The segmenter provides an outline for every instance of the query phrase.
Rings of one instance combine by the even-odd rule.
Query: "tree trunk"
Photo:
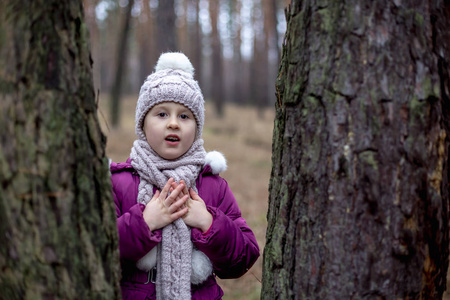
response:
[[[241,52],[241,33],[242,27],[241,22],[233,22],[234,27],[234,33],[236,36],[233,40],[233,59],[231,68],[232,70],[232,81],[231,100],[234,104],[235,103],[243,104],[245,100],[243,96],[244,76],[243,72],[244,68],[243,60]],[[230,4],[233,8],[232,17],[233,20],[240,20],[241,16],[242,2],[238,0],[230,0]]]
[[[253,15],[253,20],[255,31],[255,35],[253,39],[253,54],[251,64],[251,74],[254,78],[251,81],[252,88],[251,93],[251,103],[255,105],[257,109],[259,117],[263,118],[263,109],[269,104],[268,83],[268,62],[267,25],[266,26],[267,19],[264,14],[264,4],[262,1],[258,4],[253,4],[258,6],[257,10],[261,13]],[[263,23],[263,27],[258,29],[258,24]]]
[[[176,18],[174,6],[174,0],[165,0],[163,1],[158,1],[158,5],[157,12],[156,21],[157,39],[159,54],[166,52],[173,51],[177,51],[177,35],[175,26]]]
[[[115,75],[117,51],[112,51],[117,49],[120,36],[119,34],[122,23],[122,8],[118,6],[108,11],[107,16],[102,22],[104,24],[99,24],[99,53],[98,57],[94,57],[94,64],[99,65],[100,71],[100,79],[101,93],[111,93],[112,87],[114,83]]]
[[[108,163],[104,153],[105,138],[102,134],[97,119],[97,110],[93,87],[87,28],[84,24],[81,1],[66,1],[46,0],[24,1],[9,0],[0,2],[0,163],[0,299],[120,299],[119,279],[120,273],[115,215],[108,172]]]
[[[268,85],[268,61],[266,43],[265,45],[264,37],[255,36],[253,41],[254,46],[253,47],[254,49],[251,64],[251,76],[253,77],[251,81],[251,89],[250,102],[257,108],[259,116],[261,117],[264,108],[266,108],[269,102]]]
[[[153,41],[155,34],[154,25],[154,21],[151,10],[149,6],[149,1],[143,1],[141,4],[142,10],[136,30],[136,39],[138,46],[139,70],[139,83],[141,84],[147,77],[152,72],[153,66],[156,62],[157,58],[157,52],[155,43]]]
[[[280,49],[278,44],[279,38],[279,36],[277,26],[278,24],[277,19],[278,5],[278,1],[276,0],[263,0],[266,2],[267,8],[265,15],[268,14],[267,15],[270,20],[268,28],[269,34],[269,44],[273,47],[275,47],[276,54],[276,60],[278,64],[280,57]]]
[[[448,60],[449,52],[450,8],[441,1],[392,1],[382,3],[370,0],[352,1],[294,1],[287,13],[288,27],[277,84],[277,98],[273,145],[273,165],[270,187],[267,239],[264,255],[262,299],[440,299],[445,289],[449,252],[448,223],[448,175],[450,88]]]
[[[89,40],[91,56],[95,61],[92,68],[94,86],[94,90],[97,91],[101,90],[100,81],[101,76],[100,75],[100,60],[95,60],[95,58],[99,56],[100,36],[98,25],[96,19],[96,13],[95,11],[97,3],[97,0],[83,0],[84,12],[85,18],[85,22],[89,29],[90,36],[90,40]]]
[[[127,55],[127,51],[128,39],[132,14],[131,15],[133,4],[134,6],[134,0],[130,0],[127,7],[123,25],[121,29],[121,33],[120,38],[118,41],[118,48],[116,60],[116,67],[114,83],[112,87],[111,94],[111,125],[116,128],[119,124],[120,100],[124,78],[126,78],[124,75],[126,69]]]
[[[222,48],[218,28],[218,21],[220,6],[220,1],[210,1],[209,3],[212,32],[211,33],[212,57],[212,69],[211,96],[213,99],[217,116],[222,118],[224,114],[224,93],[223,88],[224,80],[223,69],[222,52]]]
[[[274,99],[273,95],[275,95],[276,91],[274,83],[276,79],[277,75],[277,68],[279,63],[280,55],[280,51],[278,45],[278,40],[279,40],[277,28],[277,0],[262,0],[264,15],[265,49],[266,47],[267,74],[266,91],[268,96],[266,97],[267,103],[265,103],[266,106],[273,105],[275,97]]]
[[[183,14],[177,16],[177,38],[178,50],[185,54],[187,57],[191,57],[190,48],[189,46],[191,39],[190,35],[189,37],[188,18],[188,2],[189,1],[185,0],[179,4],[182,9]]]
[[[199,14],[200,14],[200,0],[190,0],[192,6],[195,10],[195,14],[196,18],[194,24],[194,30],[193,39],[191,43],[191,52],[193,56],[189,57],[195,69],[195,76],[201,88],[204,89],[204,83],[203,74],[202,67],[203,69],[202,56],[202,48],[203,50],[202,41],[202,36],[200,20]]]

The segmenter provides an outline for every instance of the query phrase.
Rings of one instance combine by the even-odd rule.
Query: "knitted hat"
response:
[[[143,130],[143,122],[148,111],[154,106],[163,102],[174,102],[179,103],[187,107],[193,114],[196,120],[197,126],[197,132],[196,139],[201,138],[204,121],[204,99],[200,87],[193,77],[194,73],[194,68],[188,58],[183,53],[163,53],[160,57],[155,67],[155,71],[147,77],[141,88],[136,108],[136,114],[135,118],[136,124],[135,131],[139,139],[146,140],[145,134]]]

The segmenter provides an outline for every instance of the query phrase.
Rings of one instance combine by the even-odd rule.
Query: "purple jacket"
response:
[[[214,274],[220,278],[236,278],[242,276],[254,263],[259,256],[259,248],[255,236],[242,217],[237,203],[226,181],[217,175],[213,175],[210,166],[206,165],[201,172],[196,182],[199,195],[205,202],[209,211],[213,217],[213,222],[209,230],[205,234],[198,229],[192,227],[191,238],[194,246],[208,256],[213,266]],[[155,285],[151,282],[147,283],[149,276],[148,272],[141,271],[135,267],[135,263],[161,241],[161,229],[151,232],[143,218],[144,205],[137,203],[138,188],[141,179],[128,160],[126,163],[111,163],[113,194],[115,200],[119,238],[119,246],[122,270],[121,286],[123,299],[156,299]],[[192,299],[221,299],[223,292],[212,275],[203,284],[191,286]]]

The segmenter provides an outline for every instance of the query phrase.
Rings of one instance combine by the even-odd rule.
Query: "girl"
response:
[[[138,138],[134,143],[127,163],[111,163],[112,182],[116,208],[122,275],[121,285],[123,299],[221,299],[223,292],[216,282],[215,276],[222,278],[236,278],[242,276],[254,263],[259,255],[259,249],[254,235],[242,216],[236,201],[226,181],[217,174],[227,168],[224,157],[218,152],[206,153],[201,139],[204,120],[204,100],[199,86],[193,78],[194,68],[186,56],[180,53],[164,53],[160,57],[154,71],[146,80],[141,88],[136,110],[136,133]]]

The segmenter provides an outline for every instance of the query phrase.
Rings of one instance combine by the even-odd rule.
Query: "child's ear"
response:
[[[225,158],[223,154],[217,151],[211,151],[206,154],[205,161],[205,166],[208,165],[212,168],[212,173],[216,175],[227,170],[227,163]]]

